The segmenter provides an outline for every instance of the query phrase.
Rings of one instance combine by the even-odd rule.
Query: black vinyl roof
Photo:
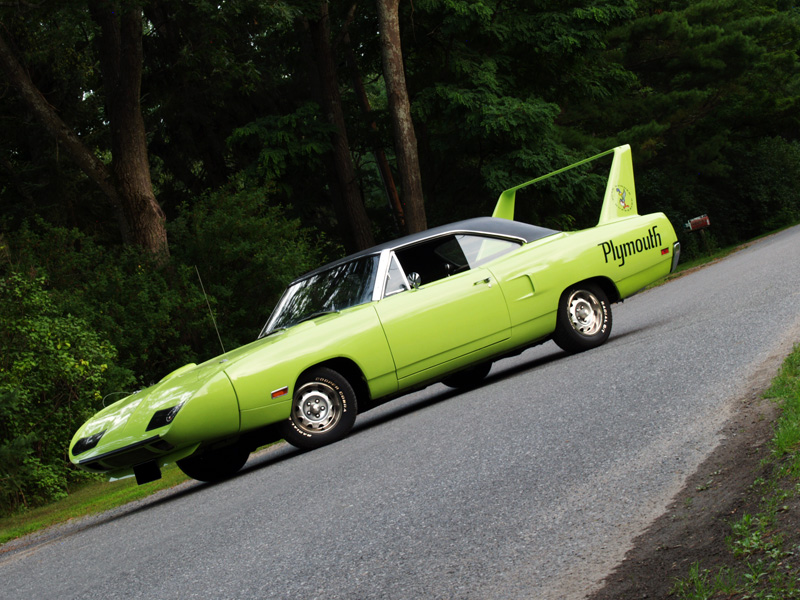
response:
[[[352,260],[366,256],[375,255],[387,249],[393,250],[412,245],[437,237],[452,234],[467,234],[471,233],[510,238],[514,238],[527,243],[552,235],[559,232],[555,230],[501,218],[487,217],[479,217],[456,222],[398,238],[355,253],[320,267],[299,277],[295,281],[301,280]]]

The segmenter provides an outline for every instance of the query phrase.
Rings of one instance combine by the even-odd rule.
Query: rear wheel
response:
[[[554,341],[563,349],[568,352],[580,352],[600,346],[608,339],[611,330],[612,320],[610,305],[606,295],[598,285],[591,283],[583,283],[571,287],[562,294],[558,308],[556,329],[553,336]]]
[[[282,430],[284,439],[294,446],[303,449],[313,449],[339,440],[346,436],[354,424],[357,411],[356,395],[349,381],[335,370],[325,367],[317,367],[309,372],[298,381],[293,398],[290,417],[283,423]]]
[[[234,475],[244,466],[249,456],[249,450],[238,442],[233,444],[219,448],[211,448],[177,461],[178,467],[188,476],[194,479],[205,482],[214,482],[222,480]]]
[[[462,371],[458,372],[443,379],[442,383],[449,387],[456,389],[468,389],[478,386],[484,380],[491,370],[492,362],[486,362]]]

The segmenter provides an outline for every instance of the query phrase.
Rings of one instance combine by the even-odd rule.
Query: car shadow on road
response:
[[[488,387],[496,383],[513,378],[555,362],[580,355],[571,354],[554,346],[546,356],[539,355],[526,360],[517,359],[514,363],[509,358],[501,359],[494,364],[490,373],[480,384],[467,389],[452,389],[439,384],[432,384],[425,390],[436,386],[438,392],[422,396],[416,401],[401,400],[395,409],[385,409],[383,414],[357,421],[351,436],[368,431],[389,422],[476,390]],[[612,336],[606,345],[610,346],[620,343],[624,343],[627,338],[634,336],[651,327],[634,328]],[[371,403],[362,413],[367,414],[374,410],[400,400],[395,398]],[[579,354],[588,357],[592,351]]]
[[[380,426],[384,424],[479,389],[487,388],[496,383],[538,368],[570,355],[562,351],[558,350],[544,357],[540,356],[524,362],[520,362],[510,367],[503,367],[501,362],[494,365],[489,375],[479,384],[466,389],[457,389],[449,388],[439,384],[431,384],[429,388],[435,386],[437,391],[424,396],[420,396],[419,400],[411,401],[405,399],[399,403],[395,409],[386,409],[381,415],[368,417],[363,420],[358,420],[350,436],[354,436]],[[393,400],[387,400],[382,402],[370,405],[363,413],[368,413],[373,410],[390,404]]]

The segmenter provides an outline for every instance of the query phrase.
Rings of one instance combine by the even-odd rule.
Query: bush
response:
[[[800,178],[800,143],[777,137],[760,139],[754,144],[743,147],[734,156],[737,177],[733,180],[735,191],[739,197],[737,214],[739,218],[739,224],[745,239],[795,223],[800,219],[800,194],[798,194],[797,183]]]
[[[177,219],[169,225],[170,245],[173,258],[191,267],[196,282],[195,265],[199,272],[214,309],[221,336],[227,349],[252,341],[266,321],[287,284],[297,276],[319,265],[325,255],[340,250],[327,243],[322,235],[300,227],[299,221],[287,218],[279,207],[269,205],[266,192],[262,189],[222,190],[206,196],[194,204],[193,208],[184,207]],[[205,330],[213,332],[207,313]]]
[[[117,380],[125,381],[127,391],[152,383],[183,364],[196,361],[198,354],[214,339],[213,332],[205,336],[207,310],[193,270],[174,262],[163,265],[147,252],[128,246],[103,246],[78,230],[62,228],[36,221],[8,237],[14,268],[22,272],[37,274],[46,273],[52,297],[63,310],[83,319],[96,331],[101,332],[118,350]]]
[[[44,277],[30,278],[15,272],[0,279],[0,349],[0,481],[0,510],[8,512],[22,506],[38,505],[65,495],[68,482],[80,476],[68,465],[66,445],[79,425],[100,407],[108,366],[115,358],[116,350],[83,320],[65,313],[55,303],[46,289]]]

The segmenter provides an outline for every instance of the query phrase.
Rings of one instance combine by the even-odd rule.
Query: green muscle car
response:
[[[78,430],[69,447],[70,460],[82,469],[116,478],[134,474],[140,484],[158,478],[162,466],[174,461],[189,476],[202,481],[216,481],[238,472],[256,446],[282,438],[299,448],[312,449],[341,439],[351,430],[359,410],[441,380],[452,387],[477,385],[488,373],[493,361],[550,339],[569,352],[580,352],[604,344],[612,328],[611,306],[676,269],[680,248],[673,228],[663,213],[638,216],[630,148],[622,146],[545,176],[547,177],[613,152],[613,161],[598,225],[580,232],[563,232],[513,221],[515,190],[545,178],[540,178],[502,193],[492,217],[476,218],[434,228],[359,252],[301,276],[288,287],[256,341],[203,363],[185,365],[157,383],[101,410]]]

